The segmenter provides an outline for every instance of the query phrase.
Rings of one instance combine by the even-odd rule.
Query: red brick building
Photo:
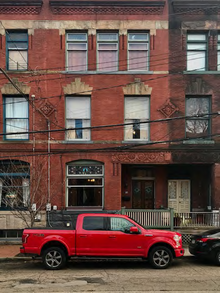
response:
[[[40,175],[45,187],[38,190],[51,205],[59,209],[78,210],[82,209],[103,210],[120,210],[123,205],[128,208],[151,209],[166,207],[174,207],[177,212],[202,211],[220,207],[218,192],[220,186],[218,166],[219,156],[216,139],[205,139],[206,144],[198,143],[193,139],[194,144],[186,144],[189,138],[185,128],[188,122],[177,117],[192,115],[185,111],[185,98],[195,94],[192,89],[199,88],[201,95],[210,95],[217,75],[199,75],[194,82],[194,75],[174,74],[175,70],[185,70],[186,64],[183,58],[186,52],[182,45],[186,40],[179,27],[169,30],[169,24],[175,23],[168,14],[173,14],[180,1],[115,1],[105,1],[41,0],[29,1],[16,0],[0,2],[0,64],[3,69],[0,80],[1,94],[1,127],[0,150],[1,168],[0,172],[1,202],[0,209],[6,211],[9,207],[6,199],[19,202],[20,206],[25,207],[28,203],[29,194]],[[204,83],[200,84],[201,76],[211,85],[207,91]],[[209,128],[210,134],[217,125],[217,117]],[[217,100],[213,105],[212,112],[219,110]],[[211,111],[210,105],[204,97],[205,106]],[[210,65],[215,71],[214,59],[210,60]],[[17,195],[13,190],[12,185],[17,186]]]

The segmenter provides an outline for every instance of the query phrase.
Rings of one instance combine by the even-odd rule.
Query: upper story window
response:
[[[67,33],[66,38],[67,58],[67,70],[70,71],[86,71],[87,69],[87,34],[85,33]]]
[[[4,100],[4,130],[5,134],[4,138],[7,140],[28,140],[29,120],[28,101],[23,97],[5,97]],[[18,132],[28,132],[22,134]],[[11,133],[16,133],[14,134],[10,135],[8,134]]]
[[[208,135],[210,134],[210,116],[204,114],[209,114],[210,112],[210,98],[208,97],[187,97],[186,100],[186,116],[193,116],[200,115],[203,117],[197,117],[187,118],[186,121],[186,137],[189,138],[200,138],[209,139]]]
[[[6,34],[6,38],[7,62],[7,70],[27,70],[28,66],[28,36],[27,32],[20,32],[16,31],[18,32],[10,32]]]
[[[73,128],[72,130],[68,130],[66,134],[66,139],[69,140],[90,140],[90,129],[86,127],[90,127],[90,115],[91,117],[90,108],[90,97],[66,97],[66,128]]]
[[[128,36],[128,70],[141,71],[145,71],[149,69],[149,37],[148,33],[129,33]]]
[[[207,63],[208,65],[207,54],[208,47],[207,42],[207,35],[205,34],[187,34],[187,70],[190,71],[203,71],[207,70]]]
[[[147,123],[143,123],[150,119],[149,118],[149,97],[126,97],[125,100],[125,123],[129,123],[130,124],[125,126],[125,140],[148,140],[149,138],[149,124]]]
[[[97,70],[100,71],[107,71],[105,72],[113,71],[117,71],[118,69],[118,33],[98,33],[97,36]]]
[[[220,71],[220,34],[218,34],[218,44],[217,51],[218,49],[217,62],[217,70]]]

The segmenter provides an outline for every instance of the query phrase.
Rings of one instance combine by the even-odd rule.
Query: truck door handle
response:
[[[80,235],[80,238],[86,238],[88,236],[86,235]]]
[[[110,236],[108,237],[110,238],[116,238],[116,236],[114,235]]]

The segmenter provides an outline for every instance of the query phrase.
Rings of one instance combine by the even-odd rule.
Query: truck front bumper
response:
[[[178,249],[175,249],[175,255],[176,257],[180,257],[184,256],[184,249],[182,248]]]

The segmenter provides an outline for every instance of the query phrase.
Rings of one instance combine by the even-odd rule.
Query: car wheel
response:
[[[171,263],[173,258],[172,255],[172,253],[170,249],[164,246],[156,246],[158,247],[154,247],[150,252],[149,257],[149,261],[152,266],[157,269],[164,269],[168,267]]]
[[[62,248],[56,247],[51,247],[47,249],[46,249],[43,254],[43,263],[45,268],[51,270],[58,270],[64,267],[67,261],[67,258],[65,253]]]
[[[217,265],[220,265],[220,251],[217,251],[215,258],[215,261]]]

